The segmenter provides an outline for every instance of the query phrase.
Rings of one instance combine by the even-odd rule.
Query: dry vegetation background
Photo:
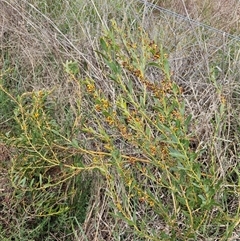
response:
[[[180,19],[175,16],[161,12],[134,1],[97,0],[55,1],[33,1],[0,0],[0,202],[0,240],[127,240],[240,240],[239,148],[239,91],[239,41]],[[153,165],[148,168],[146,176],[139,172],[138,165],[128,164],[126,170],[120,165],[108,163],[108,156],[113,155],[104,142],[113,138],[120,153],[149,161],[155,158],[144,149],[144,143],[136,149],[124,139],[123,130],[113,131],[99,112],[91,111],[96,104],[104,106],[103,102],[94,102],[97,97],[92,93],[97,89],[101,99],[114,103],[121,113],[125,113],[118,105],[118,96],[124,96],[124,88],[115,85],[110,77],[115,68],[103,61],[106,55],[112,56],[114,51],[125,56],[135,58],[135,45],[142,46],[138,35],[140,27],[149,37],[149,46],[153,40],[169,58],[171,79],[182,90],[180,99],[184,100],[186,112],[184,116],[192,115],[191,122],[184,136],[189,143],[188,151],[196,154],[195,163],[206,176],[200,175],[206,188],[206,203],[209,203],[209,210],[203,205],[192,208],[178,197],[187,197],[188,183],[195,183],[191,186],[193,193],[197,182],[193,177],[195,173],[192,169],[184,174],[190,179],[177,182],[178,175],[185,167],[166,173],[169,183],[179,191],[174,192],[157,186],[154,178],[162,175],[162,169]],[[236,36],[240,34],[239,24],[240,2],[235,0],[204,1],[194,0],[164,0],[151,2]],[[123,67],[124,73],[122,79],[127,82],[131,80],[135,89],[132,93],[134,98],[142,93],[143,86],[135,72]],[[164,75],[164,66],[160,71],[152,66],[145,69],[144,75],[148,83],[158,83]],[[124,182],[124,171],[129,174],[132,170],[131,178],[137,182],[148,183],[139,192],[131,193]],[[116,42],[124,49],[113,48],[110,53],[104,51],[103,37],[109,38],[109,31],[116,38]],[[169,221],[161,216],[161,209],[153,209],[154,203],[172,211]],[[41,192],[41,182],[53,185],[45,192]],[[126,41],[133,41],[130,45],[121,45],[125,36],[120,31],[126,31]],[[146,115],[152,116],[151,105],[146,105]],[[29,131],[24,131],[24,124],[29,124]],[[140,70],[141,59],[138,67],[135,62],[134,69]],[[51,176],[51,181],[44,179],[44,175]],[[118,161],[118,153],[111,158]],[[122,207],[129,216],[119,211]],[[156,103],[147,95],[151,104]],[[103,157],[97,153],[109,153]],[[114,32],[113,19],[117,26]],[[177,208],[172,199],[179,203]],[[36,120],[38,115],[42,115],[40,120]],[[46,200],[54,200],[49,205]],[[48,134],[49,128],[55,131]],[[51,141],[46,146],[46,139]],[[142,114],[139,118],[147,118]],[[39,170],[38,176],[33,174]],[[211,200],[217,201],[216,206]],[[114,57],[108,57],[114,62]],[[136,200],[131,196],[136,194]]]
[[[162,1],[157,1],[159,6],[168,9],[170,9],[178,13],[185,15],[189,15],[191,18],[202,21],[207,21],[210,25],[214,27],[214,25],[219,28],[223,28],[226,30],[230,30],[227,28],[237,28],[239,25],[239,2],[235,0],[222,0],[204,1],[192,0],[184,1],[180,0],[172,1]]]

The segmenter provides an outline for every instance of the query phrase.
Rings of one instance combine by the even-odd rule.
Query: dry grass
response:
[[[155,2],[157,2],[159,6],[169,9],[185,16],[189,16],[191,18],[208,24],[219,29],[223,29],[225,31],[234,31],[234,32],[239,30],[239,1],[233,0],[218,0],[208,1],[190,0],[162,1],[160,0]]]
[[[186,104],[186,115],[192,115],[192,120],[187,134],[191,134],[190,145],[192,151],[198,153],[197,161],[201,166],[201,172],[213,175],[212,183],[222,182],[214,197],[221,205],[222,210],[211,208],[207,217],[217,222],[213,225],[206,220],[205,227],[195,236],[196,240],[232,240],[238,240],[240,231],[238,218],[239,210],[239,113],[239,42],[210,30],[190,24],[173,16],[137,5],[132,1],[73,1],[74,7],[64,0],[55,5],[45,1],[9,1],[1,0],[0,5],[0,84],[14,98],[21,96],[16,105],[6,93],[0,92],[0,112],[0,142],[0,162],[9,161],[10,156],[9,149],[14,150],[11,169],[7,172],[8,165],[0,165],[0,189],[2,204],[0,212],[4,218],[0,220],[0,226],[4,231],[3,240],[18,239],[27,240],[32,237],[24,237],[32,227],[46,232],[44,220],[34,219],[37,210],[26,209],[27,202],[18,189],[2,185],[11,179],[20,169],[16,160],[22,163],[23,157],[31,159],[34,150],[29,147],[30,152],[16,137],[20,131],[12,121],[13,111],[21,107],[28,113],[35,108],[41,97],[35,103],[31,98],[40,91],[46,92],[46,112],[56,121],[60,135],[53,136],[58,141],[53,153],[49,144],[53,158],[48,152],[49,158],[60,161],[65,165],[72,165],[81,145],[91,152],[82,154],[84,166],[90,169],[96,165],[97,172],[93,181],[85,219],[82,223],[75,222],[71,231],[59,228],[48,230],[48,240],[135,240],[168,240],[174,230],[178,230],[178,240],[184,240],[183,234],[187,228],[185,223],[187,218],[180,211],[176,211],[175,224],[168,223],[150,207],[136,200],[131,200],[136,205],[135,214],[138,220],[146,220],[145,229],[165,232],[168,238],[148,237],[141,231],[118,213],[116,202],[118,198],[124,203],[122,207],[127,210],[133,206],[129,200],[132,195],[124,183],[122,173],[127,170],[113,165],[111,170],[106,168],[107,157],[97,157],[100,163],[94,161],[95,152],[108,152],[100,137],[89,132],[79,132],[83,126],[91,127],[96,133],[101,127],[110,137],[114,137],[120,151],[126,155],[152,160],[144,151],[137,154],[132,143],[128,143],[117,129],[113,131],[103,120],[101,113],[92,111],[95,104],[95,100],[85,81],[94,80],[95,87],[101,94],[100,98],[106,98],[118,109],[117,98],[124,95],[123,90],[110,79],[111,67],[107,67],[103,57],[98,52],[104,53],[99,41],[111,26],[111,20],[115,19],[120,29],[127,26],[136,32],[126,30],[127,37],[132,40],[139,38],[136,26],[141,26],[159,46],[163,46],[163,50],[168,53],[173,80],[183,89],[182,97]],[[229,0],[213,1],[179,1],[158,1],[159,5],[235,35],[239,35],[239,1]],[[151,192],[163,199],[163,204],[172,203],[172,196],[177,199],[179,194],[175,196],[155,185],[153,176],[148,180],[142,176],[137,166],[131,167],[139,176],[133,178],[140,183],[146,181],[151,188]],[[152,67],[146,70],[146,78],[152,83],[157,83],[163,78],[163,72]],[[69,59],[76,63],[80,71],[73,74],[67,73],[65,64]],[[80,188],[75,180],[61,186],[64,194],[73,186]],[[135,94],[140,95],[142,85],[133,76],[128,79],[134,78]],[[148,172],[155,177],[161,174],[160,168],[150,166]],[[81,144],[77,147],[67,149],[73,138]],[[120,35],[115,34],[116,42],[125,39]],[[109,175],[115,178],[113,183],[107,179]],[[63,214],[59,227],[65,223]],[[12,215],[14,225],[12,225],[8,215]],[[43,240],[42,236],[36,236],[34,240]],[[123,78],[129,76],[127,69]],[[130,204],[125,203],[124,195]],[[30,117],[26,114],[23,121]],[[18,198],[17,205],[13,202]],[[220,214],[224,216],[221,222]],[[33,226],[39,221],[39,226]],[[149,97],[149,104],[153,100]],[[7,107],[11,101],[11,108]],[[149,116],[151,111],[147,109]]]

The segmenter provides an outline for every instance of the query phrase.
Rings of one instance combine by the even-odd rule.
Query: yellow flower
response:
[[[37,111],[34,115],[35,118],[37,119],[39,117],[39,113]]]
[[[26,131],[27,129],[27,127],[25,123],[21,126],[23,131]]]
[[[122,207],[120,203],[118,202],[117,201],[116,206],[119,211],[122,211]]]
[[[222,94],[220,97],[220,100],[222,104],[226,104],[226,99]]]
[[[98,104],[95,105],[95,110],[98,112],[102,111],[101,110],[101,106]]]
[[[102,99],[101,102],[105,110],[106,109],[109,107],[109,101],[106,99]]]
[[[87,84],[87,91],[90,93],[94,92],[95,88],[94,84]]]
[[[111,125],[114,124],[114,119],[113,121],[112,117],[108,116],[106,119],[107,123]]]
[[[139,198],[139,201],[142,203],[146,201],[147,201],[146,197],[143,196]]]
[[[149,201],[149,205],[152,207],[155,205],[153,201]]]
[[[132,46],[133,49],[136,49],[137,48],[137,44],[135,43],[133,43]]]
[[[109,144],[105,144],[104,147],[106,150],[112,150],[112,146]]]
[[[150,146],[150,151],[152,155],[155,155],[156,153],[156,147],[154,146]]]

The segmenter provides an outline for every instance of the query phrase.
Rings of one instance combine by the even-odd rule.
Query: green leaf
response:
[[[33,188],[35,180],[33,177],[29,185],[30,188]]]
[[[120,74],[121,70],[121,68],[119,64],[117,62],[109,61],[106,60],[106,63],[108,66],[113,72],[113,73],[118,74]]]
[[[156,67],[160,69],[160,65],[157,63],[153,62],[149,62],[148,64],[147,62],[147,66],[152,66]]]
[[[74,158],[74,166],[78,167],[83,168],[85,167],[82,161],[82,155],[76,155]]]
[[[168,79],[170,79],[170,68],[168,59],[164,59],[163,64],[164,62],[164,71]]]
[[[184,116],[185,112],[185,102],[183,101],[180,105],[179,111],[180,111],[181,116]]]
[[[130,94],[133,94],[133,84],[131,80],[130,79],[127,83],[127,87]]]
[[[72,146],[76,148],[80,147],[79,146],[78,143],[76,139],[73,139],[71,143]]]
[[[107,57],[108,56],[99,51],[95,50],[95,51],[98,55],[102,56],[104,60],[109,60],[109,58]]]
[[[145,109],[145,108],[146,102],[145,104],[146,99],[144,97],[140,96],[140,104],[143,109]]]
[[[57,135],[60,136],[60,133],[57,131],[53,129],[51,129],[51,133],[52,132]]]
[[[190,123],[190,122],[192,119],[192,115],[191,114],[189,115],[188,116],[185,120],[185,126],[188,127]]]
[[[206,199],[203,195],[199,194],[198,196],[202,201],[202,205],[206,204]]]
[[[178,159],[186,159],[186,156],[182,154],[182,153],[177,150],[170,148],[169,154],[173,157],[174,157]]]
[[[100,38],[100,44],[102,49],[106,52],[108,52],[108,45],[104,39],[105,38]]]
[[[151,132],[151,128],[150,130],[149,126],[146,126],[145,132],[149,139],[151,138],[152,133]]]
[[[179,141],[176,135],[177,134],[172,134],[170,135],[172,143],[178,143]]]
[[[79,67],[77,62],[75,61],[68,61],[67,59],[66,64],[64,64],[65,70],[68,74],[73,74],[74,76],[78,74],[79,74]]]

